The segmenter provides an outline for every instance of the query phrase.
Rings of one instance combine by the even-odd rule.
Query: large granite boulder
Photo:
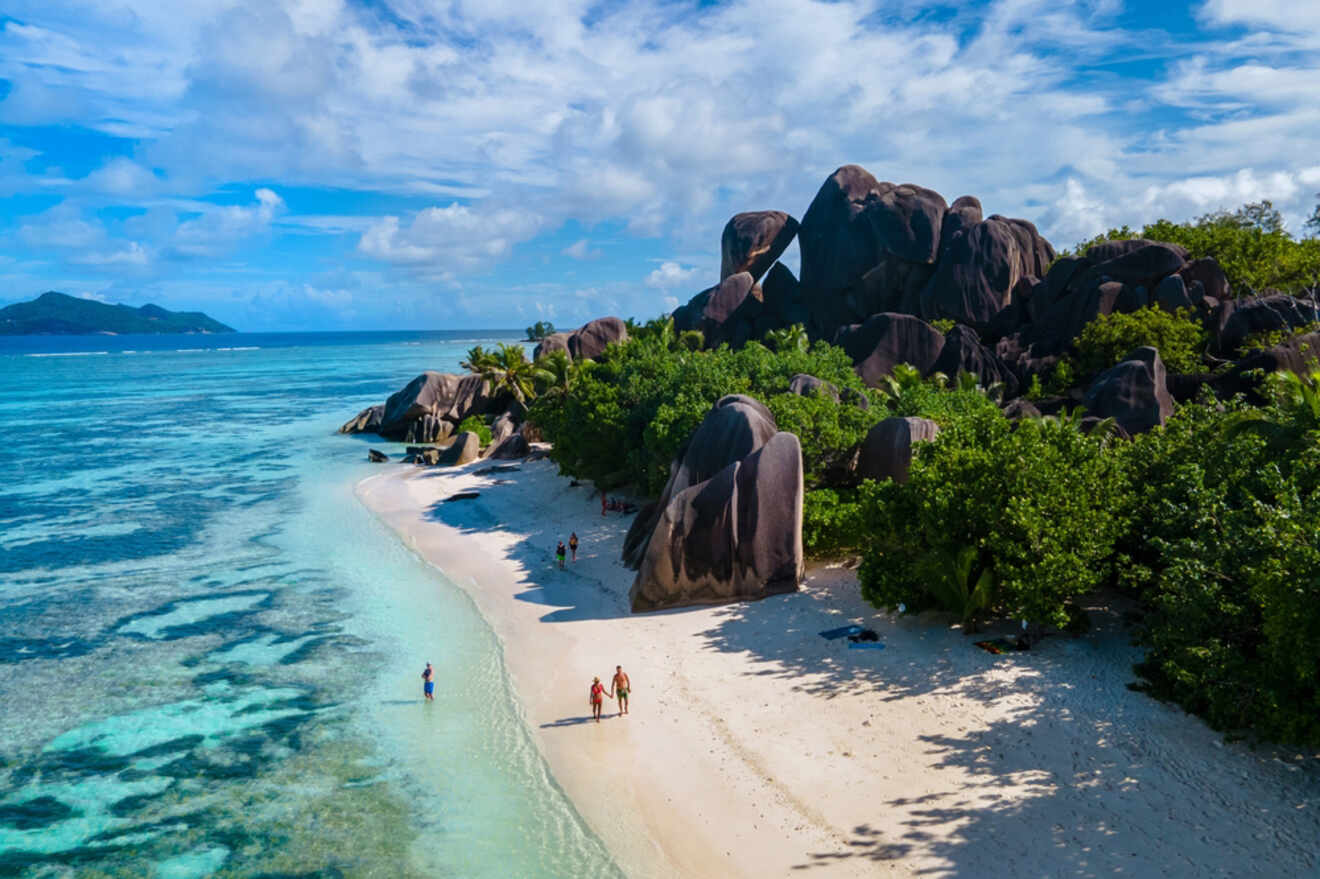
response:
[[[491,459],[501,460],[525,458],[531,451],[529,442],[520,431],[507,437],[497,444],[492,444],[492,449],[489,455]]]
[[[428,413],[408,423],[402,438],[402,442],[415,443],[432,443],[443,442],[453,434],[454,424],[435,414]]]
[[[759,400],[743,395],[728,395],[718,401],[689,439],[684,449],[672,465],[669,480],[656,503],[647,505],[638,514],[625,537],[623,555],[624,563],[635,569],[641,562],[646,544],[669,500],[689,487],[709,479],[731,463],[741,460],[768,441],[777,431],[773,415]]]
[[[1094,263],[1091,271],[1101,278],[1126,284],[1133,287],[1140,286],[1151,289],[1163,279],[1183,268],[1186,261],[1186,251],[1174,245],[1158,242],[1150,242],[1141,246],[1130,249],[1105,261]],[[1088,256],[1096,250],[1103,245],[1096,245],[1088,250]]]
[[[794,375],[790,380],[788,392],[800,396],[825,395],[831,397],[837,403],[840,398],[839,388],[832,383],[811,375],[800,373]]]
[[[669,498],[646,545],[630,595],[632,610],[638,612],[687,605],[753,599],[796,590],[803,575],[802,520],[803,479],[801,449],[796,435],[778,431],[756,450],[725,467],[708,479],[690,486]]]
[[[906,262],[933,264],[939,255],[942,225],[947,206],[942,196],[932,190],[912,184],[897,185],[882,183],[879,199],[867,211],[875,233],[880,256],[891,255]]]
[[[1005,398],[1016,396],[1018,389],[1018,379],[1011,369],[990,350],[983,345],[975,331],[963,325],[956,325],[945,336],[945,341],[940,354],[930,371],[942,373],[952,379],[963,373],[974,375],[982,388],[988,388],[994,384],[1002,385]]]
[[[723,231],[721,241],[721,280],[745,271],[752,276],[754,282],[760,279],[786,249],[797,233],[799,225],[796,219],[781,211],[741,212],[729,220]]]
[[[859,375],[868,386],[877,387],[897,363],[909,363],[924,374],[931,370],[944,347],[944,336],[938,329],[911,315],[892,313],[875,314],[863,323],[840,328],[833,342],[842,347],[851,358]]]
[[[480,457],[481,447],[480,437],[475,432],[465,431],[458,434],[448,447],[440,451],[437,463],[443,466],[456,466],[466,464],[476,460]]]
[[[1212,317],[1215,351],[1226,354],[1236,352],[1251,334],[1297,329],[1320,320],[1320,308],[1310,300],[1303,300],[1284,293],[1276,293],[1249,300],[1229,300],[1221,303]]]
[[[612,343],[620,343],[627,340],[628,336],[624,321],[616,317],[604,317],[590,321],[571,334],[566,342],[569,355],[575,360],[594,359],[604,352],[605,348]]]
[[[382,424],[385,410],[385,406],[381,404],[367,407],[339,428],[339,432],[347,434],[366,433],[378,433]]]
[[[918,442],[933,440],[939,433],[939,426],[929,419],[910,417],[891,417],[883,420],[871,428],[861,445],[857,461],[857,474],[860,478],[877,480],[890,479],[902,483],[907,482],[914,446]]]
[[[1174,401],[1168,390],[1165,367],[1155,348],[1147,346],[1138,348],[1128,354],[1123,361],[1098,375],[1085,393],[1084,401],[1088,414],[1100,418],[1113,418],[1127,434],[1134,435],[1164,424],[1173,411]]]
[[[567,332],[556,332],[542,338],[534,348],[532,360],[536,360],[557,351],[561,351],[567,355],[569,354],[568,340],[571,334]]]
[[[1167,242],[1157,242],[1147,239],[1136,238],[1105,241],[1096,244],[1089,247],[1084,255],[1085,259],[1092,265],[1097,265],[1141,249],[1153,244],[1158,244],[1175,252],[1185,263],[1191,256],[1185,247]]]
[[[954,201],[946,211],[941,225],[940,248],[941,254],[946,249],[954,235],[963,230],[980,223],[984,219],[982,206],[979,200],[973,196],[961,196]]]
[[[879,200],[884,189],[869,172],[857,165],[846,165],[837,169],[822,185],[803,217],[798,234],[801,257],[801,283],[814,293],[842,290],[879,262],[875,231],[865,210]]]
[[[808,319],[808,309],[802,298],[799,282],[790,270],[780,262],[776,262],[770,269],[761,285],[762,295],[764,328],[758,333],[757,338],[761,338],[766,330],[784,327],[797,323],[805,324]]]
[[[993,217],[958,232],[951,238],[930,280],[919,295],[919,314],[929,320],[947,318],[979,328],[984,327],[1009,301],[1011,292],[1021,276],[1026,261],[1019,244],[1021,228],[1002,218]]]
[[[1204,295],[1217,300],[1226,300],[1231,298],[1231,288],[1225,272],[1217,261],[1212,257],[1205,257],[1190,262],[1178,272],[1189,289],[1197,282],[1201,283]]]
[[[1154,304],[1163,310],[1172,313],[1183,309],[1192,310],[1197,306],[1189,294],[1184,276],[1180,274],[1172,274],[1160,281],[1156,287],[1152,299]]]
[[[459,423],[470,414],[483,412],[491,403],[488,383],[481,376],[472,374],[462,375],[446,374],[429,371],[418,376],[402,389],[387,398],[378,433],[390,439],[404,439],[412,424],[428,415],[454,423]],[[428,442],[432,440],[414,437],[414,441]]]
[[[724,279],[720,284],[699,293],[673,313],[675,333],[696,330],[703,334],[706,346],[713,348],[726,341],[737,348],[753,337],[756,321],[763,307],[762,294],[750,273],[740,272]]]

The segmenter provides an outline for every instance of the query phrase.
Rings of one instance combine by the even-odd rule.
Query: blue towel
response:
[[[819,633],[821,637],[832,640],[859,633],[861,631],[861,627],[857,625],[849,625],[825,631]]]
[[[862,649],[884,649],[886,644],[876,641],[858,641],[856,642],[849,642],[849,648]]]

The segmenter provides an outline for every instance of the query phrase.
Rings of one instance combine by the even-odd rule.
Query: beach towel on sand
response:
[[[861,631],[861,627],[856,625],[848,625],[820,632],[819,635],[828,640],[833,640],[850,635],[855,635]]]

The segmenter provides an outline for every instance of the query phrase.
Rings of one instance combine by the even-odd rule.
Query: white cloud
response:
[[[269,188],[259,188],[254,192],[255,203],[250,205],[204,206],[200,216],[180,223],[171,240],[171,250],[176,254],[188,257],[212,257],[227,251],[243,239],[266,232],[273,220],[285,209],[284,201]]]
[[[481,202],[472,207],[455,202],[446,207],[432,207],[418,212],[405,227],[395,215],[381,218],[364,232],[358,243],[358,250],[367,256],[392,263],[427,266],[448,274],[479,269],[509,254],[515,245],[532,237],[541,229],[541,218],[524,210],[491,207]]]
[[[694,267],[684,268],[680,263],[673,261],[663,261],[660,266],[650,272],[644,280],[645,286],[667,291],[673,288],[685,285],[691,286],[694,277],[698,270]]]
[[[589,240],[584,238],[577,241],[562,250],[562,254],[577,260],[587,260],[599,258],[602,255],[600,250],[591,248]]]

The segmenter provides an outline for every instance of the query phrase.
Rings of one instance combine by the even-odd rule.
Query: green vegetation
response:
[[[1214,257],[1223,268],[1236,296],[1273,289],[1295,294],[1315,289],[1320,283],[1320,238],[1294,238],[1285,228],[1282,216],[1268,200],[1246,205],[1232,212],[1221,211],[1204,215],[1193,221],[1181,223],[1159,220],[1142,228],[1139,233],[1126,226],[1106,232],[1060,255],[1075,255],[1102,241],[1141,238],[1178,244],[1187,248],[1193,258]],[[1320,204],[1306,228],[1320,234]]]
[[[528,358],[524,347],[518,344],[500,343],[495,350],[485,350],[480,344],[468,350],[467,357],[462,363],[463,368],[486,378],[490,382],[492,394],[507,392],[519,403],[524,405],[536,396],[535,382],[538,377],[538,369]]]
[[[1190,373],[1200,370],[1201,356],[1207,341],[1206,332],[1182,309],[1175,315],[1153,306],[1130,313],[1100,314],[1086,326],[1076,340],[1078,365],[1083,375],[1094,375],[1112,366],[1137,347],[1151,346],[1156,348],[1170,373]]]
[[[552,323],[544,321],[538,321],[525,329],[527,341],[539,341],[556,332],[554,325]]]
[[[456,433],[468,431],[477,434],[483,447],[491,443],[493,436],[490,428],[482,417],[475,415],[470,415],[459,424]]]
[[[112,305],[51,291],[30,302],[17,303],[0,309],[0,335],[43,334],[84,334],[103,333],[126,334],[231,333],[235,330],[199,312],[172,312],[155,305],[147,305],[137,308],[125,305]]]

